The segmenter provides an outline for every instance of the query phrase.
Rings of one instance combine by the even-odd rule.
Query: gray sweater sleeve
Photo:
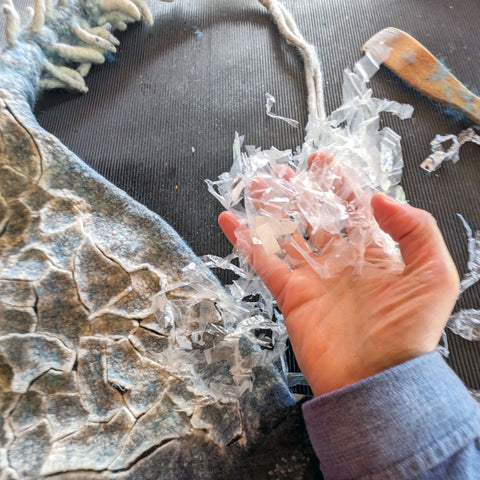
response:
[[[319,459],[322,472],[326,480],[357,479],[407,479],[411,478],[432,479],[480,479],[480,407],[456,375],[437,352],[431,352],[337,391],[316,398],[303,405],[304,416],[312,444]]]

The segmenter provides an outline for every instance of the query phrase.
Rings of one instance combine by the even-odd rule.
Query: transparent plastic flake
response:
[[[460,293],[462,293],[470,287],[480,280],[480,231],[476,231],[474,236],[471,228],[461,214],[456,214],[461,220],[465,228],[467,236],[468,259],[467,264],[468,271],[462,280],[460,286]],[[474,309],[465,309],[453,314],[448,321],[447,326],[450,330],[468,340],[480,340],[480,310]]]
[[[480,403],[480,390],[470,389],[469,387],[469,390],[472,396],[476,401]]]
[[[448,321],[447,327],[455,333],[467,340],[480,340],[480,310],[476,309],[464,309],[466,310],[461,310],[452,315]]]
[[[288,387],[291,388],[298,386],[308,386],[308,383],[301,372],[289,372],[287,376]]]
[[[273,297],[246,263],[234,253],[225,258],[209,255],[204,258],[204,266],[191,263],[183,269],[181,279],[171,284],[165,283],[153,301],[154,319],[149,318],[146,327],[168,338],[168,346],[161,354],[163,364],[189,385],[189,390],[204,404],[235,401],[246,392],[251,390],[255,376],[253,370],[255,366],[276,365],[282,359],[286,349],[287,337],[282,315],[276,310]],[[230,287],[223,289],[205,267],[232,270],[238,277]]]
[[[272,108],[276,101],[274,96],[268,93],[266,93],[266,113],[269,117],[283,121],[287,123],[292,127],[297,128],[299,128],[299,122],[293,119],[288,118],[272,113]]]
[[[472,230],[462,215],[458,214],[457,215],[461,220],[466,231],[467,237],[468,260],[467,263],[468,272],[461,281],[460,290],[460,294],[480,280],[480,230],[477,230],[473,236]]]
[[[458,137],[452,134],[446,135],[437,135],[431,142],[431,148],[432,152],[420,165],[423,169],[429,172],[436,171],[444,161],[451,161],[456,164],[460,159],[459,152],[462,145],[467,142],[472,142],[480,145],[480,136],[476,134],[473,128],[468,128],[460,133]],[[443,144],[451,140],[451,145],[446,149]]]
[[[448,358],[449,354],[450,354],[449,350],[448,339],[447,334],[445,328],[442,333],[441,339],[439,344],[437,345],[436,349],[443,357]]]

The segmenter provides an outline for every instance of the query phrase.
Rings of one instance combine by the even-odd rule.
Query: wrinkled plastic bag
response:
[[[356,65],[353,71],[345,70],[343,102],[323,123],[309,122],[304,146],[295,152],[274,149],[264,150],[248,146],[242,151],[243,137],[236,136],[234,144],[234,160],[230,171],[220,175],[217,181],[207,180],[209,191],[220,201],[224,208],[234,213],[248,226],[254,237],[254,243],[261,243],[267,254],[277,254],[294,268],[295,260],[287,255],[284,246],[288,243],[294,246],[301,257],[310,262],[311,256],[294,239],[295,235],[306,237],[324,231],[333,236],[329,248],[343,252],[341,260],[334,264],[311,262],[318,274],[325,278],[337,274],[339,269],[351,266],[359,272],[365,263],[365,248],[373,243],[379,246],[389,255],[397,255],[395,243],[381,231],[373,217],[369,201],[375,192],[382,191],[404,201],[404,192],[399,185],[403,166],[399,135],[389,128],[380,129],[380,112],[391,112],[405,119],[412,115],[413,110],[411,106],[374,98],[366,84],[378,68],[379,63],[370,55],[366,55]],[[323,149],[334,157],[333,164],[322,168],[308,169],[307,159],[310,153]],[[348,182],[342,182],[343,177],[348,178]]]

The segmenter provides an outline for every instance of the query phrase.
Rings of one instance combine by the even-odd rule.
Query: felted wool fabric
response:
[[[85,90],[83,77],[92,62],[100,63],[115,41],[97,27],[108,20],[121,29],[141,15],[149,19],[143,3],[116,2],[121,7],[114,16],[110,3],[61,3],[54,7],[37,2],[32,24],[16,36],[15,25],[10,23],[9,45],[0,58],[0,467],[1,479],[73,478],[132,479],[314,478],[318,469],[303,423],[300,410],[274,366],[257,363],[259,349],[245,331],[235,332],[235,319],[217,307],[225,294],[219,283],[167,223],[97,174],[58,140],[39,126],[31,110],[40,89],[63,86]],[[78,27],[108,43],[89,38],[90,45],[79,39]],[[186,266],[193,272],[190,282],[184,282]],[[208,362],[207,350],[216,355],[215,360]]]

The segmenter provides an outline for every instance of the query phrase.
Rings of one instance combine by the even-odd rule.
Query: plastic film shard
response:
[[[462,280],[460,286],[460,294],[480,280],[480,231],[476,231],[474,236],[471,228],[461,214],[457,214],[461,220],[465,228],[467,236],[468,259],[467,264],[468,271]],[[465,309],[452,314],[448,321],[447,327],[456,334],[468,340],[480,340],[480,310],[474,309]]]
[[[448,321],[447,327],[456,334],[459,335],[467,340],[480,340],[480,310],[472,309],[465,309],[453,314]]]
[[[459,152],[461,146],[467,142],[472,142],[480,145],[480,136],[476,134],[473,128],[468,128],[460,133],[458,137],[452,134],[441,136],[443,135],[437,135],[431,142],[431,148],[432,152],[420,165],[423,169],[429,172],[436,171],[444,161],[451,161],[456,164],[460,159]],[[447,150],[444,145],[448,140],[452,142]]]
[[[480,403],[480,391],[478,390],[473,389],[469,389],[470,392],[472,396],[476,401]]]
[[[291,126],[295,128],[299,128],[299,122],[293,119],[288,118],[275,114],[272,112],[272,108],[276,101],[274,96],[268,93],[266,93],[266,113],[269,117],[283,121],[287,123]]]
[[[439,344],[437,345],[436,349],[443,357],[448,358],[450,353],[449,350],[448,338],[447,336],[446,329],[444,329],[442,333],[441,339]]]
[[[480,280],[480,230],[477,230],[473,236],[472,230],[461,214],[457,214],[461,220],[465,228],[467,236],[468,261],[467,262],[468,273],[464,277],[461,282],[460,289],[460,293],[462,293],[470,287]]]
[[[260,288],[259,281],[245,265],[233,265],[234,255],[222,259],[211,255],[205,258],[206,266],[233,270],[239,277],[233,289],[221,290],[215,281],[193,262],[183,269],[183,276],[177,283],[165,284],[155,299],[154,318],[147,327],[165,336],[167,346],[156,359],[176,374],[177,378],[188,385],[194,402],[209,405],[218,402],[235,402],[247,391],[251,391],[255,376],[254,367],[275,364],[286,351],[286,334],[282,316],[278,313],[274,316],[272,297],[265,287]],[[254,293],[260,293],[254,302],[245,299]]]

